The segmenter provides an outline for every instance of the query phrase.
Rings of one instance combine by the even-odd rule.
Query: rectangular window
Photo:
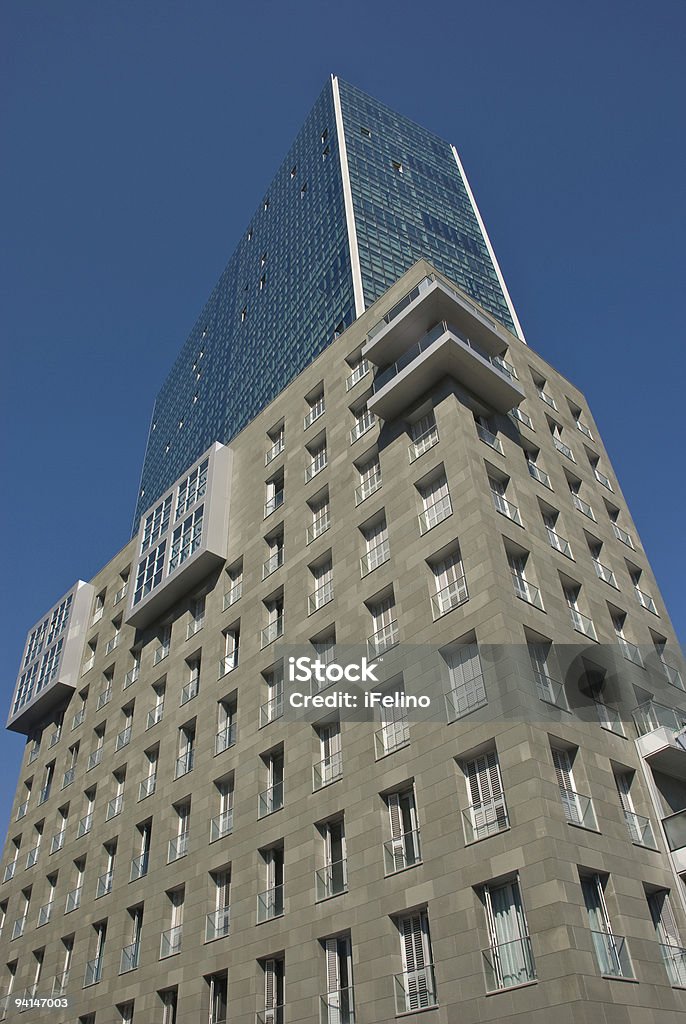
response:
[[[321,1024],[353,1024],[354,1018],[351,941],[348,935],[325,939],[322,943],[325,955],[327,983],[327,989],[321,1000],[322,1010],[320,1017]]]
[[[510,825],[505,801],[497,751],[491,750],[483,754],[463,762],[462,767],[466,783],[469,806],[463,814],[463,821],[466,843],[471,843],[506,830]]]
[[[414,788],[412,787],[387,794],[384,799],[388,815],[388,832],[390,839],[384,843],[384,861],[386,876],[421,863],[421,852],[420,833]]]
[[[617,935],[613,931],[605,899],[605,886],[607,879],[596,873],[581,878],[581,886],[588,917],[596,960],[601,974],[610,976],[632,978],[634,975],[625,938]]]
[[[686,955],[671,904],[669,891],[665,890],[659,890],[646,895],[647,900],[664,964],[671,984],[675,986],[686,987]]]
[[[560,748],[552,747],[551,752],[559,789],[561,800],[567,821],[571,824],[593,829],[597,828],[595,815],[590,797],[581,794],[577,791],[573,773],[573,766],[574,756],[569,750]]]
[[[468,599],[468,591],[460,552],[459,548],[455,547],[451,551],[429,563],[433,578],[432,611],[434,620],[462,604]]]
[[[487,992],[532,982],[536,976],[530,939],[518,881],[514,880],[501,885],[483,887],[482,896],[486,914],[490,948],[483,952]]]
[[[481,661],[477,643],[474,641],[461,644],[443,655],[449,674],[449,688],[445,695],[448,721],[452,722],[470,712],[487,704],[487,698]]]
[[[398,1014],[416,1011],[438,1005],[428,918],[427,912],[423,910],[406,916],[400,917],[397,921],[401,949],[402,973],[395,976],[396,1011]]]

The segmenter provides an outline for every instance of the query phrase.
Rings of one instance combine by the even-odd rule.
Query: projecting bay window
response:
[[[256,1013],[256,1024],[285,1024],[285,961],[283,957],[273,957],[260,962],[263,976],[262,981],[264,996],[264,1007]]]
[[[320,996],[320,1024],[355,1024],[354,995],[352,972],[351,940],[348,934],[322,940],[326,964],[326,992]]]
[[[399,917],[396,921],[399,935],[402,966],[402,972],[394,977],[396,1013],[402,1014],[425,1009],[438,1005],[438,1001],[433,962],[428,915],[425,909],[408,915]]]
[[[442,657],[446,664],[448,676],[448,686],[445,693],[446,707],[448,721],[452,722],[487,704],[487,698],[482,666],[477,644],[475,640],[459,643],[459,644],[443,652]]]
[[[647,900],[665,968],[667,972],[670,982],[673,986],[686,987],[686,949],[681,939],[671,902],[670,893],[666,890],[658,890],[646,895]]]
[[[588,918],[596,961],[600,972],[603,976],[633,978],[634,974],[625,938],[614,933],[605,897],[608,877],[593,873],[581,877],[580,881]]]
[[[573,765],[578,752],[560,747],[551,747],[551,753],[561,801],[566,819],[570,824],[597,831],[597,824],[591,798],[578,792],[574,776]]]
[[[322,867],[315,870],[315,900],[319,901],[331,898],[347,891],[347,856],[344,820],[342,816],[320,823],[317,828],[322,840],[324,862]]]
[[[424,534],[448,518],[452,513],[452,506],[447,479],[442,468],[440,473],[427,482],[416,486],[422,503],[422,510],[419,516],[419,522],[420,534]]]
[[[556,670],[553,664],[552,643],[548,640],[539,640],[527,639],[527,647],[539,699],[549,704],[566,709],[568,707],[563,684],[556,677]]]
[[[419,825],[414,787],[407,788],[386,794],[383,798],[387,815],[387,833],[390,837],[383,845],[385,874],[390,875],[418,865],[422,861]]]
[[[343,769],[340,723],[338,721],[315,727],[319,743],[319,758],[313,766],[313,787],[315,791],[329,785],[342,777]]]
[[[536,975],[531,943],[518,880],[514,879],[504,884],[483,886],[480,895],[485,908],[490,947],[482,951],[482,955],[487,991],[495,991],[535,981]]]
[[[214,910],[206,916],[205,941],[208,942],[228,936],[230,925],[230,903],[231,871],[229,867],[210,872],[210,886],[213,894]]]
[[[509,826],[509,819],[505,800],[498,756],[496,750],[491,750],[463,762],[461,766],[465,780],[469,804],[463,815],[463,825],[466,843],[469,844],[506,830]]]

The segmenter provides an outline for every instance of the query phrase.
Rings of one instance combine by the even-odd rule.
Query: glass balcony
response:
[[[327,452],[325,450],[318,453],[306,467],[305,472],[305,483],[307,483],[327,467]]]
[[[127,726],[117,734],[115,741],[115,753],[130,743],[132,731],[132,726]]]
[[[282,490],[277,492],[265,502],[264,509],[264,518],[266,518],[283,505],[284,499],[284,492]]]
[[[348,890],[347,865],[347,859],[343,858],[337,861],[326,864],[321,868],[315,871],[315,898],[317,902],[340,895]]]
[[[546,531],[549,539],[550,546],[567,557],[573,559],[570,543],[550,527],[546,527]]]
[[[410,741],[409,724],[404,718],[384,724],[382,728],[375,732],[374,738],[375,742],[375,759],[380,759],[408,745]]]
[[[40,844],[37,844],[28,851],[26,862],[26,870],[32,867],[37,863],[38,856],[40,849]]]
[[[664,944],[660,944],[661,953],[663,960],[670,982],[673,986],[686,987],[686,949],[678,946]]]
[[[113,688],[109,687],[99,693],[96,702],[96,712],[108,704],[112,697],[112,689]]]
[[[284,561],[284,550],[282,546],[269,558],[263,563],[262,578],[264,580],[282,566]]]
[[[615,575],[613,571],[596,559],[594,557],[593,561],[596,573],[599,579],[600,579],[607,583],[616,589],[618,589],[618,587]]]
[[[629,956],[627,944],[624,937],[593,930],[591,934],[597,963],[602,975],[617,977],[633,978],[634,974]]]
[[[72,721],[72,730],[76,729],[79,726],[83,723],[85,716],[85,706],[78,711],[74,715]]]
[[[638,601],[641,607],[657,615],[657,609],[654,601],[652,597],[636,586],[635,589]]]
[[[85,675],[93,666],[95,662],[95,652],[93,651],[84,663],[81,672],[82,675]]]
[[[419,522],[420,534],[423,535],[427,532],[452,515],[452,503],[449,495],[445,495],[435,502],[425,508],[423,512],[419,514]]]
[[[381,488],[382,484],[382,477],[380,469],[365,480],[355,490],[355,505],[357,506]]]
[[[467,845],[501,832],[506,831],[510,826],[509,819],[504,796],[493,800],[471,804],[466,810],[462,812],[465,841]]]
[[[139,856],[131,859],[130,880],[131,882],[147,875],[148,867],[148,853],[144,853]]]
[[[69,913],[75,910],[80,906],[82,890],[82,886],[79,886],[67,893],[65,907],[65,914]]]
[[[194,763],[194,750],[190,749],[176,759],[174,778],[177,779],[192,771]]]
[[[258,799],[258,818],[264,817],[278,810],[283,808],[284,795],[283,792],[283,782],[279,782],[259,794]]]
[[[217,732],[215,736],[215,755],[220,754],[234,745],[236,741],[236,722],[231,722]]]
[[[163,959],[180,953],[182,948],[182,940],[183,934],[182,925],[178,925],[161,933],[159,959]]]
[[[108,821],[119,815],[123,808],[123,794],[120,794],[109,801],[106,810],[105,820]]]
[[[576,461],[572,451],[559,437],[553,436],[553,444],[557,450],[572,462]]]
[[[81,818],[78,823],[76,837],[77,839],[90,832],[92,827],[93,817],[92,811]]]
[[[50,783],[40,790],[37,802],[39,806],[45,803],[48,799],[50,795]]]
[[[436,594],[431,596],[432,609],[432,613],[434,621],[467,601],[469,596],[466,581],[465,575],[459,577],[445,587],[440,589]]]
[[[485,976],[486,988],[488,992],[496,991],[527,983],[535,980],[536,974],[530,937],[526,936],[508,942],[496,944],[481,952]]]
[[[266,1009],[256,1012],[256,1024],[285,1024],[286,1019],[285,1015],[286,1005],[275,1005]]]
[[[547,473],[530,460],[527,461],[528,470],[532,478],[533,478],[548,488],[552,490],[552,487],[550,479]]]
[[[375,416],[370,411],[365,411],[361,417],[359,418],[350,432],[350,445],[354,444],[356,441],[374,427],[376,420]]]
[[[515,594],[517,598],[534,606],[540,610],[544,610],[542,598],[539,589],[518,573],[512,572],[512,577]]]
[[[233,829],[233,808],[229,808],[210,820],[210,842],[214,842],[222,838],[231,834]]]
[[[397,837],[383,844],[385,874],[390,875],[417,865],[422,862],[420,832],[416,830],[404,832]]]
[[[524,526],[517,506],[509,501],[502,495],[496,491],[492,491],[493,500],[496,511],[508,518],[520,526]]]
[[[679,733],[686,729],[686,712],[663,705],[653,701],[647,701],[636,708],[633,713],[633,717],[639,737],[649,734],[663,728],[673,733]]]
[[[108,871],[97,878],[95,897],[97,899],[109,894],[112,890],[113,880],[113,871]]]
[[[649,819],[624,809],[624,815],[630,839],[636,845],[656,849],[655,841],[651,823]]]
[[[409,459],[410,463],[414,462],[422,455],[436,445],[439,441],[439,433],[436,425],[434,424],[413,439],[409,445],[408,450]]]
[[[598,482],[611,491],[613,491],[613,488],[610,479],[596,467],[593,469],[595,478]]]
[[[164,700],[157,703],[152,709],[148,711],[146,721],[146,731],[151,728],[162,720],[164,711]]]
[[[308,545],[329,529],[331,524],[331,518],[328,509],[315,518],[312,523],[307,529],[306,536],[306,542]]]
[[[425,1009],[438,1005],[434,968],[433,964],[429,964],[416,971],[405,971],[394,976],[394,985],[396,1009],[396,1014],[402,1014]]]
[[[275,720],[283,716],[283,693],[281,693],[261,705],[259,712],[259,727],[261,728]]]
[[[170,651],[170,647],[169,643],[165,643],[159,645],[155,650],[153,654],[153,666],[157,665],[169,655]]]
[[[319,609],[334,600],[333,580],[329,580],[308,595],[308,614],[312,614]]]
[[[643,667],[643,660],[638,646],[632,643],[622,636],[617,634],[617,642],[622,653],[625,658],[640,667]]]
[[[27,918],[26,914],[21,917],[14,920],[11,936],[11,941],[15,940],[23,935]]]
[[[138,802],[148,797],[154,793],[156,788],[156,772],[153,772],[139,783]]]
[[[600,700],[595,700],[600,726],[619,735],[626,735],[622,721],[622,717],[618,711]]]
[[[186,639],[189,640],[199,632],[204,626],[205,619],[203,614],[198,617],[193,619],[188,623]]]
[[[320,1024],[355,1024],[354,989],[350,987],[329,992],[320,996]]]
[[[476,426],[477,434],[482,441],[501,454],[504,454],[503,446],[498,436],[481,424],[477,423]]]
[[[663,671],[670,685],[682,690],[684,689],[682,678],[678,669],[670,665],[661,659]]]
[[[265,465],[269,465],[275,459],[285,450],[285,440],[283,436],[279,436],[272,446],[268,449],[265,455]]]
[[[525,412],[516,406],[509,413],[510,417],[516,422],[518,422],[524,425],[529,429],[534,430],[533,422],[530,416]]]
[[[343,771],[343,763],[342,752],[339,751],[320,761],[314,764],[313,769],[313,788],[315,791],[329,785],[342,777]]]
[[[577,494],[572,492],[572,502],[577,509],[590,519],[595,522],[596,520],[592,507]]]
[[[224,907],[206,916],[205,941],[208,942],[228,936],[230,928],[230,907]]]
[[[575,608],[570,608],[571,621],[574,629],[592,639],[597,641],[597,636],[594,624],[590,618],[579,611]]]
[[[284,886],[282,884],[273,887],[257,895],[257,924],[283,915],[284,911]]]
[[[62,828],[61,830],[53,835],[51,839],[50,850],[50,854],[57,852],[63,847],[66,836],[66,828]]]
[[[52,912],[53,900],[42,905],[39,909],[37,927],[41,927],[49,922]]]
[[[103,752],[103,747],[101,746],[90,753],[87,762],[86,771],[89,771],[101,763]]]
[[[186,831],[169,840],[168,845],[168,853],[167,862],[171,863],[187,855],[189,848],[189,840],[190,832]]]
[[[613,531],[616,537],[624,544],[634,550],[634,544],[631,535],[626,531],[620,527],[614,521],[612,524]]]
[[[562,683],[550,676],[535,670],[534,675],[536,682],[538,695],[541,700],[554,706],[567,709],[568,706],[564,687]]]
[[[360,558],[360,567],[361,577],[364,577],[386,562],[390,559],[390,545],[387,538],[367,550],[365,555]]]
[[[597,831],[597,823],[590,797],[578,793],[570,789],[559,787],[561,800],[567,821],[571,824]]]
[[[369,371],[369,364],[366,359],[362,359],[360,362],[346,379],[346,391],[350,390],[361,380],[366,376]]]
[[[87,962],[86,967],[83,988],[88,987],[100,982],[102,975],[102,970],[103,960],[101,956]]]
[[[272,643],[283,635],[284,625],[284,617],[281,613],[277,618],[270,622],[261,632],[260,638],[261,650],[267,646]]]
[[[242,595],[242,579],[234,583],[227,592],[225,592],[223,600],[223,610],[226,610],[240,599]]]
[[[119,974],[127,973],[138,968],[140,955],[140,944],[136,941],[122,948],[120,958]]]
[[[186,684],[183,686],[181,693],[180,706],[185,705],[197,696],[199,692],[199,677],[196,676]]]
[[[61,787],[62,789],[66,788],[74,782],[76,770],[75,766],[68,768],[64,773]]]

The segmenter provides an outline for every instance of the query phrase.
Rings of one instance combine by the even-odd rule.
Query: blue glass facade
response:
[[[328,81],[275,176],[157,396],[146,452],[134,522],[134,532],[142,513],[216,440],[227,443],[356,317],[352,265],[346,216],[333,83]],[[425,256],[511,329],[512,318],[450,145],[345,83],[338,82],[365,306],[369,305],[418,259]]]

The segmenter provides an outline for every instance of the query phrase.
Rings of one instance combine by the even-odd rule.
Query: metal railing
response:
[[[491,490],[495,508],[498,512],[511,520],[521,526],[523,525],[520,513],[518,507],[507,499],[497,491]]]
[[[117,734],[115,741],[115,753],[130,743],[132,732],[132,726],[127,726]]]
[[[93,819],[93,813],[91,812],[79,819],[77,826],[76,838],[77,839],[91,831]]]
[[[304,418],[303,425],[303,429],[306,430],[318,419],[325,414],[325,406],[324,399],[320,397],[311,408],[308,414]]]
[[[286,1008],[285,1004],[272,1006],[256,1012],[255,1020],[257,1024],[285,1024],[285,1012]]]
[[[61,737],[61,727],[58,727],[51,735],[48,742],[48,749],[49,749],[56,745],[59,741]]]
[[[164,700],[157,703],[153,708],[148,711],[146,721],[146,731],[151,728],[162,720],[164,711]]]
[[[601,471],[595,466],[593,470],[596,480],[604,486],[611,491],[613,491],[613,488],[610,479]]]
[[[314,591],[308,595],[308,614],[312,614],[319,609],[332,601],[334,596],[333,581],[329,580],[323,584]]]
[[[16,873],[16,869],[18,860],[18,856],[15,856],[15,859],[7,864],[4,871],[3,878],[3,883],[8,881],[12,879]]]
[[[362,436],[372,429],[376,422],[376,417],[370,412],[367,409],[357,421],[350,432],[350,444],[353,444]]]
[[[54,976],[50,994],[54,997],[62,996],[65,994],[70,972],[67,970]]]
[[[434,968],[433,964],[428,964],[417,970],[413,971],[405,971],[394,976],[394,986],[396,1009],[397,1015],[424,1009],[438,1005]]]
[[[29,849],[27,854],[26,865],[26,869],[33,867],[37,861],[40,849],[40,842]]]
[[[593,830],[597,830],[597,822],[590,797],[560,786],[559,788],[560,796],[566,818],[569,823]]]
[[[617,523],[613,522],[612,525],[613,531],[616,537],[623,543],[632,549],[634,549],[634,544],[631,535],[626,531],[620,527]]]
[[[652,597],[643,591],[637,586],[634,586],[639,604],[645,609],[657,615],[657,609],[654,601]]]
[[[119,974],[127,973],[138,968],[140,956],[140,942],[134,942],[123,947],[121,951],[120,960]]]
[[[37,804],[38,802],[38,807],[47,801],[50,795],[51,786],[48,784],[40,789]]]
[[[368,656],[374,658],[382,654],[398,644],[399,640],[399,631],[397,619],[394,619],[370,636],[367,640],[367,646]]]
[[[577,419],[576,422],[576,427],[586,436],[590,439],[593,439],[593,435],[587,425],[582,422],[581,420]]]
[[[205,942],[210,942],[228,935],[230,930],[230,908],[228,906],[206,915],[205,938]]]
[[[496,944],[482,951],[482,956],[487,992],[495,991],[527,983],[535,980],[536,974],[530,936],[524,936],[518,939]]]
[[[85,706],[78,711],[74,715],[72,721],[72,730],[73,730],[82,724],[84,720],[85,716]]]
[[[510,413],[511,418],[521,423],[532,430],[534,429],[531,417],[526,412],[515,406]]]
[[[109,871],[99,876],[96,882],[95,898],[97,899],[112,892],[113,878],[113,871]]]
[[[285,440],[283,436],[280,436],[268,450],[265,455],[265,465],[269,464],[283,452],[285,448]]]
[[[683,690],[684,688],[681,675],[678,669],[670,665],[661,658],[662,669],[669,683],[676,688]]]
[[[284,623],[284,617],[282,612],[280,615],[261,630],[260,639],[260,643],[262,649],[270,644],[283,635]]]
[[[385,538],[368,550],[360,559],[360,567],[361,577],[365,576],[386,562],[390,559],[390,546],[388,538]]]
[[[421,279],[415,287],[398,301],[369,331],[367,335],[368,340],[370,340],[389,324],[409,305],[437,279],[431,275]]]
[[[339,895],[348,890],[347,859],[343,858],[326,864],[321,868],[315,870],[315,898],[317,902]]]
[[[261,728],[273,721],[283,716],[284,704],[283,692],[261,705],[259,711],[259,727]]]
[[[86,771],[90,771],[95,767],[100,764],[103,754],[103,746],[100,746],[90,753],[87,762]]]
[[[320,996],[320,1024],[355,1024],[354,991],[352,987],[331,991]]]
[[[215,755],[223,752],[235,744],[236,740],[236,722],[231,722],[217,732],[215,736]]]
[[[573,557],[570,544],[567,540],[550,527],[546,527],[548,537],[550,546],[570,559]]]
[[[313,765],[313,789],[318,790],[332,783],[342,777],[343,771],[343,763],[342,752],[339,751],[325,758]]]
[[[356,488],[354,494],[356,507],[378,490],[382,485],[382,475],[380,469]]]
[[[567,703],[564,686],[561,682],[539,671],[534,670],[534,675],[536,682],[538,695],[541,700],[554,706],[563,708],[567,708]]]
[[[467,845],[508,829],[510,824],[504,795],[492,800],[471,804],[462,812],[464,833]]]
[[[264,509],[264,518],[266,518],[270,515],[282,505],[284,501],[284,491],[282,490],[277,492],[265,502]]]
[[[682,987],[686,987],[686,949],[674,945],[660,944],[661,953],[666,970],[672,985]]]
[[[634,844],[650,848],[656,848],[654,835],[651,823],[648,818],[626,810],[623,811],[630,839]]]
[[[497,435],[481,424],[477,423],[476,426],[477,434],[482,441],[501,454],[504,454],[502,443]]]
[[[103,707],[111,700],[112,696],[112,687],[107,687],[105,690],[101,691],[97,698],[96,703],[96,711],[100,710]]]
[[[557,407],[554,399],[542,389],[538,389],[538,393],[541,400],[545,402],[550,407],[556,411]]]
[[[444,694],[446,706],[447,719],[449,723],[453,722],[474,710],[488,705],[483,677],[479,676],[472,681],[469,689],[463,686],[457,687]]]
[[[168,841],[168,849],[167,862],[171,863],[187,855],[189,848],[189,839],[190,833],[188,830],[181,833]]]
[[[257,924],[274,918],[280,916],[284,913],[284,887],[281,883],[257,895]]]
[[[638,646],[629,641],[624,637],[618,634],[617,639],[618,644],[623,655],[626,659],[643,668],[643,660]]]
[[[122,586],[115,594],[114,599],[114,605],[118,604],[127,595],[129,583],[128,579]]]
[[[450,495],[446,494],[425,508],[418,516],[419,522],[420,534],[423,535],[452,515],[452,505]]]
[[[177,758],[175,764],[175,779],[180,777],[188,773],[193,769],[194,763],[194,750],[191,749]]]
[[[183,686],[181,693],[180,706],[182,706],[189,702],[197,696],[199,692],[199,676],[196,676]]]
[[[159,959],[163,959],[180,953],[182,948],[183,929],[183,925],[177,925],[161,933],[160,940],[160,948]]]
[[[26,913],[24,915],[14,920],[11,936],[11,941],[15,940],[23,935],[27,917]]]
[[[590,519],[595,522],[596,518],[592,508],[589,504],[576,493],[572,492],[572,502],[577,509]]]
[[[413,438],[408,447],[409,462],[411,463],[415,461],[439,442],[440,439],[437,426],[434,424],[420,434]]]
[[[306,542],[308,545],[329,529],[331,524],[331,517],[328,509],[318,514],[306,531]]]
[[[616,578],[614,572],[595,558],[594,557],[593,561],[597,576],[600,579],[617,589],[618,589]]]
[[[156,772],[153,772],[139,783],[139,789],[138,800],[139,802],[153,794],[156,788]]]
[[[163,660],[169,655],[170,651],[170,645],[167,643],[157,647],[153,655],[153,666],[156,666],[159,662]]]
[[[60,832],[54,834],[51,839],[50,850],[50,854],[57,852],[63,847],[66,836],[66,826],[59,831]]]
[[[597,635],[594,624],[590,617],[586,616],[575,608],[570,608],[570,613],[572,624],[574,629],[592,639],[597,641]]]
[[[51,915],[54,901],[51,900],[40,907],[39,909],[37,926],[40,927],[49,922]]]
[[[536,479],[539,482],[550,489],[552,489],[552,487],[549,476],[547,473],[530,460],[527,460],[528,470],[532,478]]]
[[[420,835],[419,829],[404,832],[395,838],[383,843],[385,875],[390,875],[417,865],[422,862]]]
[[[121,637],[122,636],[118,633],[112,637],[108,640],[105,646],[105,655],[108,655],[114,650],[118,647]]]
[[[625,937],[592,930],[591,932],[596,959],[601,973],[608,976],[634,978],[634,974],[631,963]]]
[[[539,588],[532,584],[521,575],[512,570],[512,575],[514,590],[516,597],[534,606],[540,610],[545,610]]]
[[[120,794],[109,801],[106,809],[105,820],[108,821],[120,814],[123,808],[123,794]]]
[[[374,733],[375,751],[375,758],[379,759],[408,745],[410,741],[409,725],[406,719],[400,719],[387,723]]]
[[[573,452],[560,438],[553,435],[553,444],[557,450],[572,462],[576,462]]]
[[[258,794],[258,818],[262,818],[284,807],[284,786],[283,781],[277,783]]]
[[[233,808],[229,808],[211,819],[210,824],[210,842],[214,842],[221,838],[231,834],[233,829]]]
[[[63,777],[61,789],[66,788],[74,782],[76,770],[76,766],[72,766],[65,771]]]
[[[262,569],[262,579],[265,579],[283,565],[284,561],[284,551],[283,547],[279,547],[274,554],[264,561]]]
[[[239,660],[239,649],[237,646],[231,653],[227,654],[219,660],[218,677],[220,679],[238,666]]]
[[[67,893],[65,904],[65,914],[74,911],[80,906],[82,890],[83,886],[79,886]]]
[[[130,872],[130,881],[136,880],[147,875],[149,855],[146,852],[136,857],[132,858]]]
[[[435,620],[448,612],[464,603],[468,600],[469,595],[466,581],[466,577],[462,575],[444,587],[438,590],[436,594],[431,596],[432,611],[433,619]]]
[[[346,379],[346,391],[350,390],[361,380],[366,376],[369,371],[369,364],[366,359],[362,359],[358,365],[353,370]]]
[[[85,988],[100,982],[102,975],[103,958],[100,956],[87,962],[86,967],[83,986]]]
[[[22,819],[27,813],[29,804],[29,800],[27,799],[20,804],[17,810],[15,821]]]
[[[186,639],[190,639],[194,636],[204,627],[205,619],[204,613],[198,617],[191,619],[188,624],[187,629]]]

